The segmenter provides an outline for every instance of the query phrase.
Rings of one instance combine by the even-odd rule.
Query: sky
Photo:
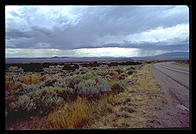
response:
[[[5,42],[5,50],[6,58],[25,57],[50,57],[57,56],[64,57],[62,56],[71,57],[98,57],[102,56],[119,57],[137,57],[152,56],[169,52],[189,52],[189,8],[183,5],[177,6],[174,5],[170,6],[154,6],[147,5],[145,6],[133,6],[128,6],[5,6],[5,29],[6,33]]]

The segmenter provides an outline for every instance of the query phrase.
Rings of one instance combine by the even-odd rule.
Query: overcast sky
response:
[[[125,57],[144,56],[151,56],[168,52],[185,52],[189,51],[189,10],[187,6],[6,6],[5,10],[6,32],[6,57],[41,57],[64,56],[78,57],[111,56],[117,57],[121,56]]]

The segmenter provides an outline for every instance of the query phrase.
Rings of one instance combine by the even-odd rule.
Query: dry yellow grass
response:
[[[173,64],[185,67],[189,67],[189,64],[180,62],[174,62]]]
[[[50,77],[49,74],[44,74],[42,78],[42,81],[44,81],[48,79]]]
[[[15,90],[19,88],[19,87],[20,86],[15,83],[14,82],[12,79],[12,77],[6,76],[5,79],[5,86],[6,84],[5,91],[11,92],[9,91],[14,90]]]
[[[14,89],[14,85],[13,81],[6,81],[6,91],[10,92],[10,91]]]
[[[71,128],[75,128],[80,127],[81,123],[85,122],[88,119],[92,117],[90,117],[92,114],[93,110],[91,106],[89,101],[85,98],[77,97],[77,99],[75,101],[71,102],[71,101],[63,105],[56,108],[51,112],[50,112],[46,118],[43,125],[45,126],[40,126],[40,129],[56,129]]]
[[[130,86],[128,86],[126,90],[119,94],[112,96],[115,98],[111,99],[113,103],[112,113],[108,114],[104,116],[89,127],[90,128],[145,128],[146,126],[147,121],[158,118],[159,117],[154,115],[157,115],[151,110],[155,107],[151,105],[149,105],[151,101],[157,101],[158,99],[163,100],[160,96],[161,96],[161,93],[159,85],[157,85],[154,78],[151,73],[149,69],[150,64],[144,65],[141,69],[137,70],[137,74],[131,75],[127,78],[135,82],[137,84]],[[153,115],[155,116],[150,116]]]
[[[37,74],[32,74],[31,79],[31,84],[37,84],[41,82],[41,78],[40,74],[36,73]]]
[[[21,82],[25,84],[31,84],[31,76],[29,75],[24,75],[26,76],[22,76],[20,79]]]
[[[5,76],[6,81],[11,81],[12,79],[13,78],[9,76]]]
[[[36,73],[35,74],[22,76],[20,79],[21,82],[25,84],[37,84],[41,82],[41,78],[40,74]]]
[[[37,130],[44,129],[57,129],[76,128],[92,128],[91,125],[98,121],[101,117],[105,116],[109,113],[113,112],[113,106],[109,103],[114,103],[114,101],[112,98],[113,94],[108,94],[110,95],[104,95],[99,98],[100,99],[94,100],[88,100],[87,98],[78,96],[75,101],[71,101],[71,100],[62,105],[57,107],[49,113],[46,117],[42,118],[42,122],[41,120],[37,126],[38,119],[32,120],[32,124],[31,129],[39,129]]]

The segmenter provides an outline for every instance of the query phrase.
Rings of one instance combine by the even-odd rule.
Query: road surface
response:
[[[177,65],[172,64],[172,62],[160,62],[162,63],[158,63],[151,65],[150,69],[156,80],[161,87],[161,89],[164,93],[164,96],[167,100],[167,106],[166,106],[158,113],[160,116],[160,120],[162,127],[189,127],[189,69],[188,67],[184,67]]]

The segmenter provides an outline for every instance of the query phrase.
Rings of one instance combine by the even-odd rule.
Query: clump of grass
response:
[[[49,74],[44,74],[41,78],[42,81],[44,81],[48,79],[49,78]]]
[[[114,94],[110,94],[107,96],[107,100],[109,104],[114,105],[115,105],[116,101],[116,97],[115,99],[116,96]]]
[[[129,75],[133,75],[131,74],[136,73],[135,67],[131,66],[128,68],[127,67],[126,73]]]
[[[6,84],[6,91],[10,92],[10,91],[15,89],[15,85],[13,81],[11,80],[8,81],[7,79]]]
[[[13,92],[17,90],[19,88],[21,83],[18,82],[16,77],[15,76],[11,77],[10,76],[6,76],[5,78],[5,82],[6,88],[5,86],[5,91],[9,92]]]
[[[31,76],[29,75],[25,75],[21,77],[20,81],[25,84],[31,84]]]
[[[36,73],[37,74],[32,74],[31,79],[31,84],[39,84],[41,81],[41,76],[40,75]]]
[[[20,81],[25,84],[37,84],[41,83],[41,76],[38,74],[33,74],[31,75],[25,75],[20,78]]]
[[[82,98],[78,96],[76,100],[72,102],[69,102],[64,105],[60,106],[56,108],[51,112],[49,114],[46,119],[44,128],[45,127],[47,129],[54,129],[71,128],[75,128],[77,127],[86,120],[88,120],[92,114],[93,110],[90,105],[90,103],[86,98]],[[41,127],[43,127],[42,125]]]
[[[102,95],[99,99],[95,100],[92,100],[85,97],[77,96],[77,98],[76,99],[71,101],[71,100],[68,101],[62,105],[58,106],[51,111],[45,118],[42,122],[39,123],[38,127],[35,127],[34,125],[34,129],[56,129],[75,128],[87,128],[92,124],[98,120],[96,119],[98,119],[107,114],[108,112],[111,113],[113,112],[113,106],[108,102],[112,102],[112,94],[108,94],[110,95]]]
[[[123,82],[125,81],[118,81],[114,83],[113,83],[111,87],[112,91],[116,94],[117,94],[124,91],[126,88],[126,83]]]

